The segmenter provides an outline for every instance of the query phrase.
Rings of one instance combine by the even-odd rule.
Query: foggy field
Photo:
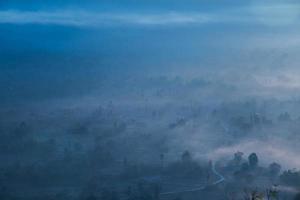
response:
[[[76,0],[52,1],[48,0],[0,1],[0,200],[253,200],[300,200],[300,133],[299,29],[300,3],[292,0],[282,1],[184,0],[151,1],[147,0],[87,0],[83,2]]]

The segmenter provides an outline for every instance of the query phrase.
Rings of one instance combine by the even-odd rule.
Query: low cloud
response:
[[[165,11],[152,13],[150,12],[141,12],[133,11],[129,13],[127,12],[100,12],[84,10],[68,10],[46,11],[39,10],[35,11],[9,10],[4,10],[0,11],[0,23],[17,24],[52,24],[56,25],[96,27],[104,25],[131,25],[177,25],[196,24],[221,23],[232,23],[243,24],[247,23],[264,25],[269,26],[274,26],[289,25],[297,23],[299,16],[299,5],[289,4],[278,4],[270,6],[263,4],[256,4],[246,7],[223,9],[220,8],[213,11],[202,12],[190,11],[186,12],[174,11]]]
[[[297,145],[291,144],[291,142],[278,137],[267,141],[251,140],[247,139],[247,140],[237,144],[231,146],[223,147],[218,148],[209,154],[208,157],[217,159],[227,157],[232,155],[238,151],[244,152],[247,157],[251,152],[256,152],[261,160],[260,160],[263,165],[267,165],[273,162],[278,162],[285,168],[295,168],[293,167],[300,168],[300,161],[296,159],[299,153],[299,149],[297,149]]]
[[[85,26],[89,27],[105,25],[132,24],[139,25],[163,25],[174,24],[172,25],[181,24],[199,24],[211,22],[213,21],[213,17],[205,14],[197,13],[184,13],[170,12],[155,14],[122,13],[101,13],[81,11],[57,11],[53,12],[45,11],[34,11],[30,12],[26,11],[20,11],[11,10],[7,11],[0,11],[0,23],[17,24],[53,24],[57,25],[78,26]]]

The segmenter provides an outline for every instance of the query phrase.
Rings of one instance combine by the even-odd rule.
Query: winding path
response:
[[[216,181],[212,183],[212,185],[216,185],[224,181],[225,181],[225,180],[224,176],[220,174],[220,173],[216,171],[215,166],[214,164],[212,167],[212,169],[213,173],[220,178]]]
[[[225,180],[224,176],[220,174],[220,173],[216,171],[215,166],[213,163],[212,167],[212,171],[218,178],[218,180],[217,180],[211,184],[199,187],[189,189],[185,190],[177,191],[166,192],[159,194],[162,195],[168,195],[180,193],[192,192],[204,190],[207,186],[211,186],[219,184],[225,181]]]

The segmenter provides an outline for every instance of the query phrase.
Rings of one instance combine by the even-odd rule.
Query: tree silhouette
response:
[[[248,158],[248,160],[250,168],[252,168],[252,169],[257,167],[258,163],[258,158],[256,154],[257,153],[251,153]]]

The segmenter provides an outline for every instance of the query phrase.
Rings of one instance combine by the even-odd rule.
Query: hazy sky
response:
[[[13,97],[22,96],[19,91],[29,96],[29,92],[35,93],[35,88],[45,89],[49,82],[56,88],[71,87],[74,82],[81,85],[84,91],[96,84],[90,80],[101,82],[101,77],[105,75],[111,76],[136,75],[154,75],[181,76],[188,79],[199,76],[211,77],[228,81],[236,81],[236,77],[241,77],[241,80],[269,87],[282,87],[290,89],[300,86],[300,82],[295,75],[298,71],[298,54],[300,42],[299,33],[300,4],[295,1],[254,1],[206,0],[173,1],[169,0],[154,1],[146,0],[123,0],[85,1],[69,0],[63,1],[19,0],[0,1],[0,64],[3,98],[8,100]],[[64,92],[55,89],[50,95],[59,95]]]

